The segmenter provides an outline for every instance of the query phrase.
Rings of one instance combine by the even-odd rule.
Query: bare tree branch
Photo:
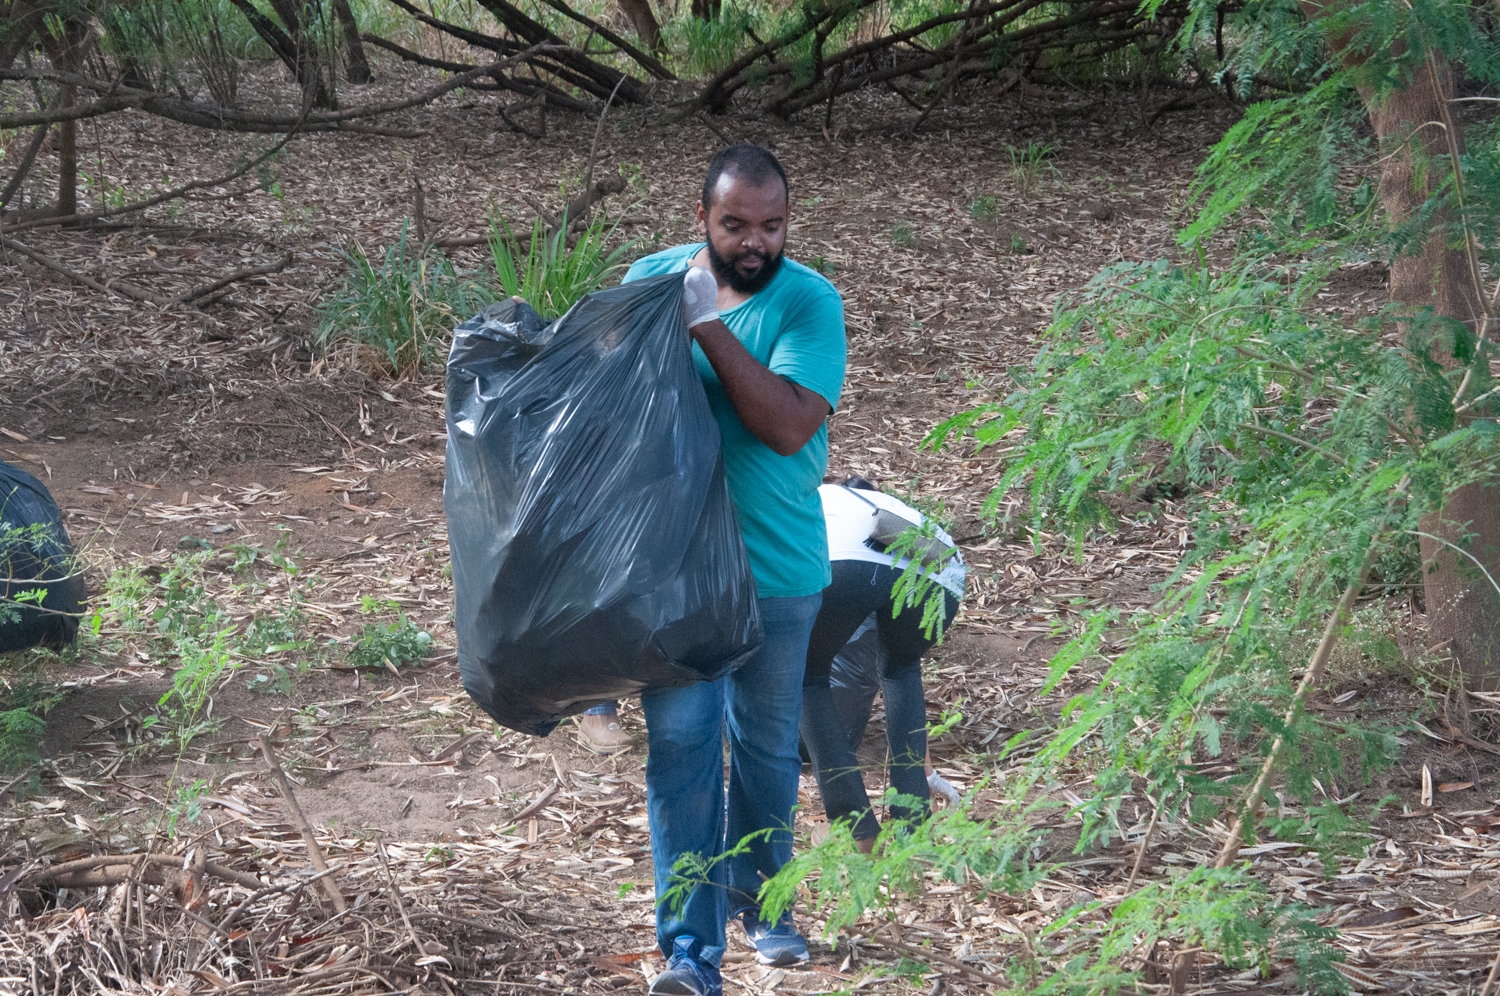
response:
[[[659,79],[668,80],[678,79],[666,66],[653,56],[639,50],[622,37],[605,26],[574,10],[561,0],[542,0],[549,6],[577,22],[589,28],[610,43],[614,45]]]
[[[280,132],[297,125],[300,131],[354,130],[347,123],[363,118],[378,116],[427,104],[453,90],[552,50],[556,46],[536,45],[492,64],[473,68],[409,98],[337,111],[299,116],[248,113],[212,104],[186,101],[154,91],[142,91],[76,74],[50,70],[0,70],[0,79],[39,79],[74,85],[96,91],[117,94],[87,107],[99,107],[113,100],[121,102],[96,113],[106,113],[132,105],[155,115],[210,129],[258,132]],[[63,120],[64,111],[0,115],[0,128],[20,127]],[[379,133],[411,137],[421,133],[384,130]],[[76,114],[77,108],[67,112],[73,116],[93,116]]]
[[[24,182],[34,164],[47,133],[48,125],[38,125],[26,150],[17,164],[16,170],[0,195],[0,211],[4,208]],[[61,101],[60,92],[49,105],[49,109],[56,109]]]

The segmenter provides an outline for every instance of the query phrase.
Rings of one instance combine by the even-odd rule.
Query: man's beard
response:
[[[782,252],[773,257],[756,250],[751,250],[726,258],[719,253],[710,239],[707,246],[710,262],[715,275],[739,294],[753,295],[768,285],[778,272],[783,258]],[[736,267],[740,260],[756,256],[762,260],[762,265],[753,273],[747,276],[741,273]]]

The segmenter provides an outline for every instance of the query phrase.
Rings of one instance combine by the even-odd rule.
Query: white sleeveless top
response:
[[[852,490],[839,485],[823,484],[819,489],[827,531],[830,561],[852,560],[883,564],[903,571],[909,562],[906,557],[896,562],[890,554],[874,549],[868,541],[877,507],[895,514],[918,526],[927,521],[922,514],[894,497],[876,491]],[[960,553],[933,579],[958,598],[962,599],[966,570]],[[936,536],[950,546],[954,545],[950,535],[938,526]]]

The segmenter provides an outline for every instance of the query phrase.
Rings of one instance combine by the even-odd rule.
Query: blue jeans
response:
[[[663,896],[671,886],[674,863],[685,853],[715,859],[731,844],[760,829],[775,828],[769,840],[759,838],[745,854],[712,864],[705,882],[696,887],[678,913],[666,904],[657,906],[657,940],[665,957],[682,950],[717,966],[725,949],[725,927],[731,913],[753,904],[763,879],[774,876],[791,857],[793,809],[796,805],[801,765],[798,747],[803,677],[809,638],[822,598],[821,593],[808,596],[759,599],[765,641],[752,658],[729,677],[684,688],[648,691],[641,696],[648,731],[647,796],[657,897]],[[726,806],[723,745],[726,727],[730,745],[730,768]]]

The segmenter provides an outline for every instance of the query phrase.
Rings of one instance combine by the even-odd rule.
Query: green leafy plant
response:
[[[388,621],[372,621],[363,627],[350,652],[350,660],[355,666],[368,667],[390,666],[399,667],[418,662],[433,650],[431,635],[407,618],[396,603],[363,596],[361,611],[367,615],[383,611],[395,611],[396,619]]]
[[[1497,471],[1496,435],[1481,424],[1455,427],[1421,355],[1364,330],[1349,330],[1310,305],[1322,281],[1318,268],[1289,286],[1282,268],[1272,280],[1249,264],[1225,273],[1199,265],[1117,266],[1098,277],[1075,307],[1060,314],[1047,344],[1012,396],[939,426],[934,443],[966,431],[983,447],[1008,441],[1004,472],[989,498],[989,513],[1015,484],[1028,487],[1032,529],[1070,527],[1081,537],[1112,519],[1108,494],[1128,494],[1152,478],[1182,481],[1186,492],[1179,506],[1193,524],[1190,552],[1149,614],[1094,613],[1053,662],[1051,688],[1085,661],[1097,661],[1106,635],[1127,650],[1108,659],[1101,684],[1068,704],[1060,731],[1042,748],[1037,764],[1053,768],[1086,747],[1100,791],[1081,808],[1087,841],[1107,835],[1117,800],[1133,779],[1146,778],[1147,792],[1167,815],[1190,803],[1196,820],[1241,806],[1267,755],[1279,750],[1289,795],[1314,808],[1316,772],[1360,778],[1391,755],[1390,732],[1307,718],[1293,697],[1292,675],[1312,651],[1305,638],[1367,574],[1373,554],[1405,541],[1449,490]],[[1198,776],[1188,763],[1197,752],[1216,757],[1229,737],[1254,745],[1242,774],[1216,783]],[[1452,336],[1454,327],[1432,321],[1430,335]],[[1344,754],[1353,747],[1354,771],[1345,772]],[[1309,829],[1321,815],[1308,808]]]
[[[992,221],[998,216],[998,199],[992,196],[976,196],[968,203],[968,209],[971,216],[976,219],[986,221]]]
[[[410,245],[404,223],[399,237],[377,261],[357,245],[342,252],[350,270],[343,288],[323,306],[318,336],[326,348],[346,339],[370,347],[384,371],[398,375],[415,373],[438,361],[453,327],[485,304],[490,298],[483,288],[457,273],[450,261],[440,252]]]
[[[498,288],[507,296],[522,298],[545,317],[554,318],[565,312],[580,298],[602,286],[623,270],[633,249],[633,242],[610,249],[606,245],[617,227],[598,215],[570,240],[566,219],[556,232],[549,232],[539,217],[534,221],[529,238],[524,248],[504,220],[492,219],[488,242]]]
[[[890,238],[893,244],[902,248],[911,248],[915,247],[917,240],[915,231],[911,225],[903,222],[893,226],[890,232]]]
[[[937,579],[959,556],[959,551],[938,537],[938,524],[935,517],[926,517],[921,525],[914,525],[903,531],[887,549],[896,564],[907,561],[892,590],[892,617],[899,616],[909,608],[919,609],[921,616],[919,624],[928,638],[942,643],[947,617],[947,601],[952,595]]]
[[[176,786],[165,812],[167,820],[166,831],[169,836],[176,838],[179,820],[190,824],[196,823],[201,817],[201,797],[210,792],[210,785],[206,780],[196,779],[192,783]]]
[[[147,572],[134,565],[117,570],[106,580],[104,597],[95,609],[90,627],[94,634],[129,639],[145,639],[150,650],[173,663],[172,684],[157,702],[157,712],[142,721],[145,729],[162,732],[181,750],[214,725],[208,709],[213,691],[250,661],[265,661],[282,654],[300,652],[309,645],[300,636],[305,621],[301,593],[293,587],[281,612],[258,612],[242,625],[234,619],[229,603],[209,588],[209,575],[223,568],[222,555],[207,551],[177,555],[162,568]],[[282,685],[286,668],[270,659],[270,673],[253,681],[252,691],[272,691]],[[296,567],[286,559],[281,569],[294,578]],[[247,582],[241,590],[254,590],[256,585]],[[243,560],[243,553],[236,553],[232,562]]]
[[[0,773],[8,773],[25,767],[40,759],[39,746],[45,731],[45,714],[62,699],[62,693],[53,682],[40,675],[22,676],[19,680],[0,682]]]

